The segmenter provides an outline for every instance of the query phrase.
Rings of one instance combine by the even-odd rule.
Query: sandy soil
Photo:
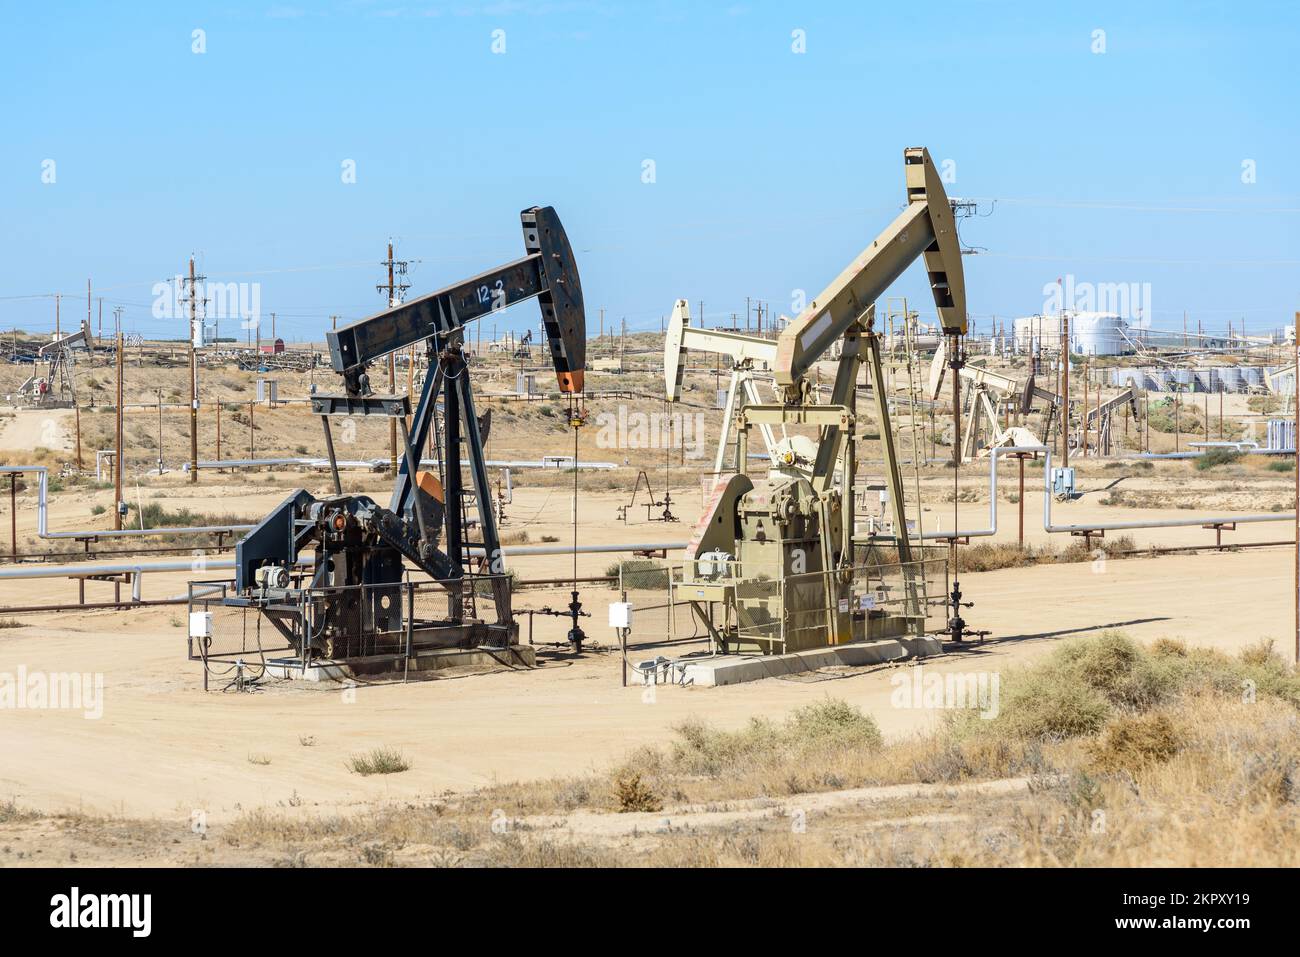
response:
[[[73,421],[75,414],[72,409],[16,409],[0,418],[0,450],[11,456],[19,456],[38,448],[43,448],[52,451],[72,451],[74,446]]]

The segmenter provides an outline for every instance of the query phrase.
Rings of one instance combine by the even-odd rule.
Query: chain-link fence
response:
[[[697,641],[708,636],[693,627],[689,605],[677,597],[673,586],[681,580],[681,564],[654,558],[640,558],[619,563],[616,588],[621,600],[630,603],[634,610],[634,626],[629,635],[628,648],[643,651],[658,651],[676,643]]]
[[[187,651],[189,660],[218,660],[257,659],[269,654],[295,653],[296,649],[291,637],[293,630],[287,635],[255,608],[224,604],[232,585],[228,582],[190,582],[188,589],[188,632]]]
[[[246,597],[231,596],[229,582],[191,582],[189,588],[190,635],[187,649],[190,660],[231,660],[287,655],[301,659],[314,653],[335,660],[384,655],[407,655],[426,638],[437,644],[458,644],[472,635],[465,623],[509,621],[511,582],[507,576],[471,576],[456,582],[402,582],[348,586],[302,587]]]
[[[654,559],[639,559],[620,563],[617,587],[622,599],[632,604],[633,617],[628,639],[628,649],[655,649],[708,640],[716,651],[775,654],[852,641],[931,634],[944,629],[949,566],[943,548],[914,546],[912,561],[898,562],[896,550],[878,550],[855,566],[836,570],[769,576],[765,571],[746,575],[739,562],[727,560],[683,564]]]

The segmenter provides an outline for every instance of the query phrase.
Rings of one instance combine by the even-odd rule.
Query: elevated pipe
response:
[[[1051,517],[1052,497],[1052,453],[1048,450],[1044,466],[1044,529],[1049,533],[1114,531],[1136,529],[1205,526],[1285,521],[1295,522],[1297,513],[1262,513],[1204,517],[1184,519],[1150,520],[1105,523],[1054,525]]]
[[[999,457],[1003,453],[1009,454],[1018,453],[1026,454],[1051,453],[1045,445],[1035,446],[1001,446],[990,449],[989,483],[990,511],[989,528],[963,531],[955,531],[951,533],[938,532],[926,533],[922,531],[920,536],[921,540],[932,539],[946,540],[954,538],[983,537],[994,536],[997,531],[998,479],[997,466]]]
[[[147,537],[168,535],[247,532],[254,528],[255,524],[223,524],[203,526],[171,526],[140,529],[78,529],[56,532],[48,531],[48,466],[2,465],[0,473],[37,474],[38,480],[37,536],[44,540],[78,540],[88,538],[106,539]],[[525,467],[539,463],[500,462],[504,467]],[[613,469],[614,465],[607,463],[591,463],[587,467]],[[552,552],[535,552],[535,554],[566,554],[572,549],[559,549]],[[621,550],[617,546],[610,548],[599,546],[588,546],[596,550]],[[663,545],[651,545],[647,549],[661,549]],[[666,546],[672,548],[685,548],[684,544]],[[422,465],[434,464],[429,460],[421,460]],[[199,462],[199,467],[207,467],[208,463]],[[305,459],[298,461],[307,462],[319,461]],[[641,550],[635,547],[626,550]],[[537,466],[547,468],[557,466]]]
[[[0,568],[0,580],[54,578],[82,578],[101,575],[131,573],[138,577],[147,572],[170,572],[194,570],[195,560],[140,563],[96,563],[84,562],[66,565],[40,565]],[[609,544],[578,546],[577,553],[584,554],[631,552],[672,551],[684,549],[687,543],[682,542],[665,543]],[[505,557],[570,554],[574,551],[573,546],[553,545],[503,547]],[[203,559],[202,571],[235,568],[235,559]],[[315,563],[313,557],[299,558],[298,567],[309,567]],[[469,553],[482,555],[484,551],[481,546],[468,546]]]
[[[181,470],[187,472],[196,467],[200,469],[234,469],[281,466],[330,469],[329,458],[309,457],[290,457],[286,458],[254,458],[198,461],[197,467],[185,462]],[[567,456],[536,460],[486,460],[484,464],[489,467],[530,468],[545,470],[561,470],[575,467]],[[373,459],[339,460],[337,466],[342,469],[387,469],[391,464],[388,458]],[[578,470],[608,471],[620,468],[614,462],[578,462]],[[437,467],[437,459],[420,459],[420,467]]]
[[[48,531],[48,468],[44,466],[0,465],[0,474],[12,473],[25,474],[36,473],[38,477],[37,533],[39,538],[47,540],[61,540],[91,538],[120,538],[162,535],[247,531],[256,526],[249,524],[237,524],[206,526],[162,527],[143,529],[128,529],[112,530],[88,529],[54,532]]]
[[[989,462],[989,527],[984,529],[956,530],[951,532],[921,532],[919,536],[908,536],[914,539],[927,540],[949,540],[955,538],[988,537],[996,534],[998,521],[997,508],[998,475],[997,470],[998,460],[1002,454],[1029,454],[1047,452],[1046,446],[1003,446],[990,449]],[[854,541],[860,543],[868,542],[873,536],[855,536]]]

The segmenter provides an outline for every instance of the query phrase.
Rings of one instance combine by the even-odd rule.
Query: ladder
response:
[[[908,425],[904,428],[898,424],[896,445],[901,455],[906,455],[910,461],[915,516],[914,531],[906,528],[894,530],[896,535],[908,537],[914,559],[919,561],[919,575],[914,577],[918,607],[908,611],[918,616],[918,633],[923,632],[926,615],[930,602],[928,592],[928,578],[923,549],[922,501],[920,478],[920,464],[925,459],[924,433],[919,423],[921,414],[916,402],[923,387],[920,380],[917,338],[917,314],[907,310],[907,299],[902,299],[903,343],[906,357]],[[891,306],[890,319],[892,329],[893,315]]]

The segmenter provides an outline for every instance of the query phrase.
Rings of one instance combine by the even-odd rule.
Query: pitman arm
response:
[[[954,219],[942,183],[925,148],[905,149],[905,178],[909,205],[865,250],[784,329],[779,338],[774,372],[777,384],[789,397],[797,394],[800,382],[817,360],[856,323],[861,315],[918,258],[923,257],[943,330],[948,335],[965,334],[967,326],[963,270]]]
[[[537,296],[561,392],[582,392],[585,363],[585,315],[580,281],[572,250],[556,212],[550,207],[533,207],[520,213],[527,256],[326,334],[334,370],[344,377],[349,394],[360,394],[360,376],[369,362],[437,335],[453,333],[468,323],[523,300]]]

